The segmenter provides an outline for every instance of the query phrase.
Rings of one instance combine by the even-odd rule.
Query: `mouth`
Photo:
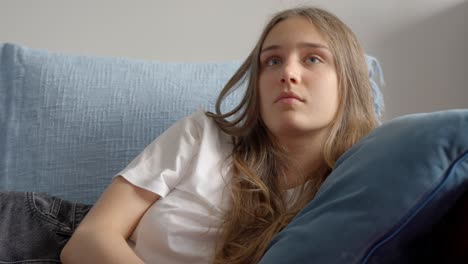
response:
[[[281,102],[288,103],[293,103],[298,101],[300,102],[304,102],[304,99],[303,99],[297,95],[293,93],[289,92],[290,93],[282,93],[279,97],[278,96],[274,102],[275,103]]]

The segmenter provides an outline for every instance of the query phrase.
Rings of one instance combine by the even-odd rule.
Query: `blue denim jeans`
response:
[[[7,263],[60,263],[60,252],[80,222],[88,212],[92,206],[67,201],[44,193],[24,192],[0,192],[0,264]]]

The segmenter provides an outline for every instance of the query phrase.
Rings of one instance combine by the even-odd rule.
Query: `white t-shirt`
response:
[[[137,255],[146,263],[181,264],[212,263],[217,233],[221,223],[221,219],[229,205],[229,189],[225,187],[230,180],[228,156],[232,150],[232,142],[229,136],[222,132],[211,118],[207,117],[204,111],[200,110],[177,122],[145,148],[123,171],[119,172],[116,176],[121,175],[130,182],[135,185],[158,194],[162,197],[149,208],[140,221],[130,239],[129,244]]]

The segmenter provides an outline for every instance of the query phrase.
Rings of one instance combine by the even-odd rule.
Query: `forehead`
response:
[[[309,20],[303,17],[292,17],[284,20],[275,25],[270,31],[267,35],[262,45],[262,47],[273,45],[278,45],[285,46],[289,44],[293,44],[299,42],[311,42],[319,44],[326,45],[327,41],[323,35],[313,23]]]

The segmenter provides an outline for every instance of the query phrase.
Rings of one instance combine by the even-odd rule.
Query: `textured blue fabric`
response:
[[[157,136],[176,121],[201,107],[212,110],[219,91],[238,66],[239,62],[215,63],[165,63],[112,58],[70,55],[32,49],[11,44],[0,45],[0,123],[0,189],[8,190],[45,192],[64,198],[85,203],[94,202],[115,173],[121,170]],[[226,106],[234,103],[234,95]]]
[[[116,172],[121,170],[155,138],[177,120],[193,112],[200,107],[212,111],[218,93],[240,64],[239,62],[203,63],[172,63],[73,55],[33,49],[10,43],[0,43],[0,190],[8,190],[46,192],[63,198],[84,203],[94,202]],[[224,109],[229,109],[237,102],[242,89],[229,97]],[[370,60],[369,68],[371,76],[380,72],[377,60]],[[376,112],[381,113],[383,102],[379,102]]]
[[[350,264],[355,263],[424,263],[416,261],[418,257],[430,255],[430,243],[425,247],[420,244],[416,247],[414,243],[428,235],[434,226],[462,194],[468,191],[468,109],[462,109],[404,116],[391,121],[379,127],[339,158],[335,169],[321,187],[315,199],[308,204],[285,229],[274,238],[260,264],[295,263],[325,263],[329,264],[342,263]]]
[[[384,102],[383,95],[380,88],[384,83],[384,78],[383,73],[378,60],[374,57],[367,55],[366,58],[366,62],[368,66],[370,81],[372,89],[374,101],[374,105],[375,111],[380,120],[382,116],[384,111]]]

